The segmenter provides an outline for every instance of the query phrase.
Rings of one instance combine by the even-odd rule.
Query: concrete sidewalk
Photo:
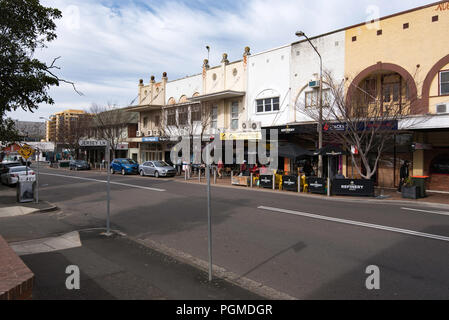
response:
[[[55,299],[59,300],[74,299],[80,300],[89,299],[97,299],[176,300],[259,300],[263,298],[223,280],[216,279],[211,284],[207,280],[207,274],[187,264],[178,261],[121,236],[104,237],[98,230],[80,232],[82,247],[47,253],[22,256],[25,263],[35,274],[35,284],[33,292],[33,299]],[[66,280],[69,275],[65,273],[67,267],[72,265],[78,266],[80,271],[80,290],[66,290]]]
[[[48,212],[57,210],[57,207],[53,204],[44,200],[40,200],[39,203],[29,202],[31,203],[18,203],[16,197],[16,189],[11,187],[0,185],[0,218],[5,218],[10,217],[21,216],[35,213]]]

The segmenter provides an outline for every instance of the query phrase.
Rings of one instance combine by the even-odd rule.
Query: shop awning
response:
[[[296,144],[288,143],[289,144],[284,144],[279,146],[278,151],[278,156],[286,158],[294,159],[307,156],[313,156],[313,152],[312,152],[297,145]]]
[[[243,97],[245,94],[245,92],[234,91],[230,90],[225,90],[227,91],[222,91],[220,92],[203,95],[198,96],[190,98],[189,100],[193,102],[205,102],[217,100],[235,98],[239,97]]]
[[[126,108],[123,109],[124,111],[129,112],[136,112],[151,111],[160,110],[164,107],[161,105],[152,105],[148,104],[146,105],[130,106]]]

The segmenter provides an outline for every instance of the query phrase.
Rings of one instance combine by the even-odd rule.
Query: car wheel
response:
[[[110,173],[113,174],[115,173],[113,168],[110,168]]]
[[[125,169],[122,169],[121,172],[122,175],[126,175]]]
[[[155,178],[159,178],[159,172],[157,171],[155,171]]]
[[[143,170],[140,170],[140,175],[143,176],[145,175]]]

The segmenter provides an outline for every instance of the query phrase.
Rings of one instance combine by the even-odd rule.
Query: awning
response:
[[[229,90],[225,90],[227,91],[222,91],[220,92],[203,95],[198,96],[190,98],[189,100],[193,102],[205,102],[217,100],[234,98],[241,97],[242,97],[247,93],[243,92]]]
[[[151,111],[160,110],[164,107],[161,105],[151,105],[150,104],[146,105],[130,106],[128,107],[123,109],[124,111],[129,112],[136,112]]]
[[[296,144],[288,143],[289,144],[284,144],[279,146],[278,149],[278,156],[286,158],[294,159],[307,156],[313,156],[313,152],[312,152],[297,145]]]

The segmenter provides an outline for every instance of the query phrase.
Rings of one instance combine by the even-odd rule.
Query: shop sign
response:
[[[80,142],[80,146],[83,147],[106,147],[107,145],[107,141],[103,140],[81,140]]]
[[[271,175],[261,175],[260,178],[260,186],[264,188],[272,189],[273,187],[273,176]]]
[[[143,139],[142,137],[142,142],[158,142],[160,141],[159,137],[144,137]]]
[[[298,190],[298,178],[295,176],[283,176],[283,188],[284,190],[297,192]]]
[[[255,132],[247,132],[227,133],[221,133],[220,135],[220,139],[221,141],[240,140],[262,140],[262,133],[259,131]]]
[[[320,194],[326,194],[326,179],[322,178],[310,177],[308,179],[309,190],[311,193]]]
[[[360,196],[374,196],[374,182],[371,180],[360,180],[338,179],[334,179],[332,182],[332,194],[337,195]]]

